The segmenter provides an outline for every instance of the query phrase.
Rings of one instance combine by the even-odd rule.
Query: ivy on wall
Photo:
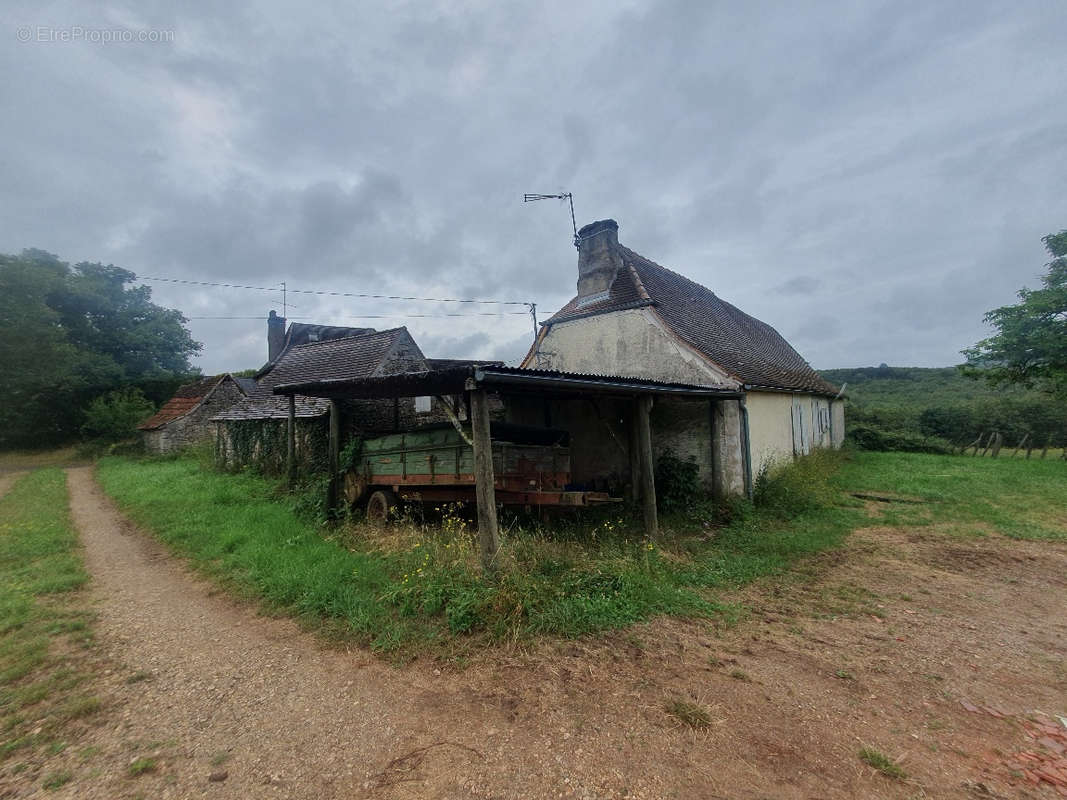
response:
[[[265,420],[239,420],[220,423],[220,433],[216,449],[216,460],[222,468],[243,469],[250,468],[268,474],[282,474],[286,471],[287,448],[287,424],[286,420],[269,419]],[[328,470],[328,428],[324,419],[319,418],[310,420],[297,420],[296,441],[296,453],[299,471],[306,474],[321,472]]]

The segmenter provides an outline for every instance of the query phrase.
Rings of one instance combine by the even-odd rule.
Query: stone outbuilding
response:
[[[211,422],[211,418],[246,397],[255,387],[254,379],[225,374],[201,378],[195,382],[184,385],[151,417],[139,426],[146,451],[151,454],[158,455],[169,453],[205,441],[210,441],[214,434],[214,427]]]
[[[741,400],[717,403],[713,415],[685,420],[669,404],[659,403],[652,415],[660,440],[682,457],[695,461],[706,484],[720,496],[751,490],[753,475],[769,466],[820,447],[839,447],[844,437],[843,401],[837,388],[823,379],[773,327],[741,311],[703,286],[619,244],[617,222],[603,219],[578,231],[579,253],[577,295],[544,323],[522,366],[528,368],[627,376],[742,391]]]
[[[380,331],[368,328],[351,328],[293,323],[285,330],[285,320],[272,312],[268,322],[268,347],[271,359],[256,375],[256,387],[245,398],[216,415],[216,461],[229,468],[252,466],[268,472],[280,473],[287,467],[287,429],[290,414],[289,399],[273,394],[276,385],[317,380],[348,380],[430,370],[436,362],[426,358],[406,327]],[[330,416],[330,400],[299,394],[292,399],[295,446],[295,467],[304,474],[326,468],[330,425],[340,421]],[[393,429],[399,419],[415,415],[415,400],[403,403],[369,401],[344,409],[344,438],[367,431]]]

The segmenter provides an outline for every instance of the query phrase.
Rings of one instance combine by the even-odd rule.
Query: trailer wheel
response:
[[[349,506],[354,506],[363,498],[366,493],[367,487],[367,479],[358,472],[351,470],[344,475],[343,483],[345,500]]]
[[[396,506],[396,497],[393,491],[387,488],[375,490],[368,499],[366,509],[366,516],[368,521],[377,525],[384,525],[388,520],[391,512]]]

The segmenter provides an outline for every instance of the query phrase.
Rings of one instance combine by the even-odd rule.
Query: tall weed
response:
[[[845,451],[819,449],[788,464],[764,466],[754,482],[754,502],[757,508],[788,519],[793,518],[803,513],[831,506],[838,492],[831,483],[832,478],[848,455]]]

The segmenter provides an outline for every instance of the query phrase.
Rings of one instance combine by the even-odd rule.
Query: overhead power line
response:
[[[312,295],[407,301],[442,302],[472,304],[488,304],[530,307],[531,303],[522,301],[508,301],[492,299],[436,298],[333,291],[285,288],[286,292]],[[268,287],[217,282],[200,281],[154,276],[137,276],[137,280],[165,282],[179,284],[274,292],[283,292],[282,286]]]
[[[528,312],[522,311],[515,312],[474,312],[431,314],[410,314],[374,315],[351,315],[331,316],[342,319],[386,319],[431,318],[476,317],[528,316]],[[257,315],[255,316],[186,316],[187,320],[265,320],[269,317]],[[312,319],[313,317],[300,316],[287,318],[290,320]]]

